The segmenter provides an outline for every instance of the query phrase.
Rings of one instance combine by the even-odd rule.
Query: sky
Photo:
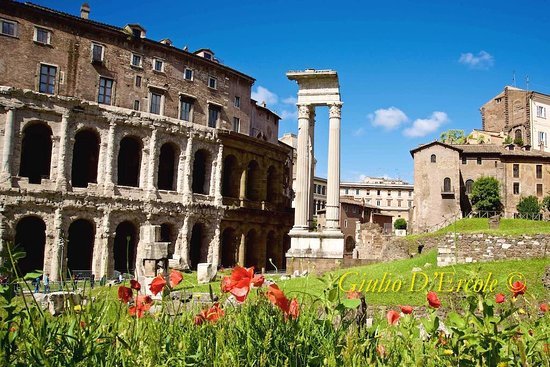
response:
[[[438,139],[441,133],[449,129],[462,129],[467,133],[481,126],[480,107],[509,85],[550,94],[550,32],[550,0],[498,1],[430,0],[358,1],[292,0],[222,1],[214,0],[195,2],[158,0],[154,2],[135,0],[90,0],[90,19],[118,26],[137,22],[147,29],[147,37],[154,40],[170,38],[176,47],[188,46],[190,51],[208,47],[226,65],[255,78],[253,97],[281,116],[279,135],[289,132],[297,133],[296,83],[287,79],[285,73],[290,70],[315,69],[332,69],[338,72],[342,99],[341,160],[341,180],[348,182],[360,181],[364,176],[400,178],[413,183],[413,162],[409,151],[421,144]],[[315,142],[316,176],[327,177],[328,111],[325,107],[316,110]],[[80,1],[34,0],[36,4],[79,15]]]

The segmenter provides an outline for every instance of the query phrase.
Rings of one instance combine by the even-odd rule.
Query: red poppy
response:
[[[182,275],[179,271],[173,270],[172,270],[169,275],[170,287],[173,288],[177,285],[183,280],[183,276]]]
[[[149,287],[151,292],[155,295],[156,295],[163,290],[167,283],[163,276],[162,275],[158,275],[158,276],[154,278]]]
[[[404,314],[411,314],[413,312],[413,308],[410,306],[400,306],[401,312]]]
[[[539,306],[541,307],[539,307],[541,312],[545,313],[549,311],[549,309],[550,309],[548,304],[544,303]]]
[[[222,292],[228,292],[230,291],[232,286],[232,282],[229,276],[227,276],[222,279],[221,288]]]
[[[81,328],[85,328],[86,326],[86,322],[84,321],[80,321],[80,323],[79,323]]]
[[[258,276],[254,276],[251,280],[252,285],[255,287],[261,287],[263,284],[265,280],[265,279],[263,275],[256,275]]]
[[[505,295],[501,293],[497,293],[499,294],[496,294],[495,299],[496,303],[501,303],[505,302]]]
[[[194,318],[194,324],[198,326],[203,324],[206,319],[205,318],[202,313],[196,315]]]
[[[144,312],[149,311],[153,302],[153,301],[150,296],[140,295],[138,295],[136,299],[135,305],[129,308],[129,312],[131,316],[136,316],[140,319],[142,317]]]
[[[347,299],[360,299],[362,295],[361,292],[355,291],[349,291],[347,292],[346,293]]]
[[[520,281],[517,281],[512,284],[511,290],[513,293],[513,297],[516,297],[525,293],[526,289],[526,285]]]
[[[219,307],[219,303],[216,303],[208,309],[203,309],[200,313],[195,316],[194,321],[194,325],[202,325],[205,321],[209,321],[213,323],[217,322],[221,317],[225,315],[224,310]]]
[[[132,289],[124,286],[119,286],[118,291],[118,297],[122,302],[127,303],[132,299],[133,294]]]
[[[284,294],[279,288],[276,284],[270,284],[266,293],[266,295],[272,304],[273,304],[277,306],[286,314],[288,313],[289,307],[289,301]]]
[[[131,280],[130,281],[131,288],[137,290],[135,291],[139,291],[141,288],[141,286],[139,282],[133,279]]]
[[[436,293],[432,291],[429,291],[427,295],[427,300],[429,304],[432,308],[439,308],[441,305],[441,303]]]
[[[296,298],[293,298],[289,305],[288,311],[288,315],[291,319],[296,320],[298,317],[300,312],[299,309],[299,304]]]
[[[250,284],[254,276],[254,269],[255,268],[251,267],[247,269],[236,265],[230,277],[225,277],[222,281],[222,290],[225,292],[230,292],[236,298],[238,302],[244,302],[249,292],[250,288]]]
[[[396,325],[400,317],[400,315],[397,311],[393,310],[389,310],[391,311],[388,311],[387,316],[388,323],[391,325]]]

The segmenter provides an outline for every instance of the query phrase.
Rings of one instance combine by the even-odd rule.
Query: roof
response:
[[[39,5],[29,2],[23,3],[10,0],[9,3],[13,5],[28,8],[48,13],[53,16],[58,16],[85,24],[91,26],[105,29],[113,32],[122,33],[125,37],[127,34],[123,28],[96,21],[79,17],[65,12],[63,12]],[[146,38],[141,38],[140,41],[168,49],[171,52],[177,52],[185,55],[217,66],[223,69],[231,72],[249,80],[254,83],[255,79],[252,77],[237,70],[211,60],[209,60],[194,54],[187,51]],[[143,27],[137,24],[132,24],[140,27],[144,29]]]
[[[506,146],[493,144],[461,144],[451,145],[435,141],[430,143],[422,145],[410,151],[413,157],[416,152],[434,145],[441,145],[455,150],[462,154],[481,154],[501,156],[517,156],[539,158],[550,158],[550,153],[538,150],[525,150],[520,147],[516,147],[512,150],[506,148]]]
[[[440,145],[444,147],[448,148],[461,152],[460,148],[459,150],[455,145],[452,145],[444,143],[437,141],[432,141],[432,142],[418,146],[418,147],[411,150],[410,149],[410,153],[414,158],[414,154],[419,151],[430,147],[436,145]]]

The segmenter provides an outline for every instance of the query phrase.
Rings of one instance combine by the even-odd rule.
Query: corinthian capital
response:
[[[331,118],[335,117],[336,118],[340,118],[341,116],[341,111],[342,103],[335,103],[330,105],[329,113],[329,117]]]
[[[314,113],[313,110],[312,106],[311,106],[307,104],[299,104],[298,107],[298,118],[304,118],[308,119],[313,116]]]

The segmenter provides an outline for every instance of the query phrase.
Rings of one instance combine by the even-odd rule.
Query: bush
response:
[[[403,218],[398,218],[394,223],[394,228],[398,230],[403,230],[407,229],[407,223],[405,219]]]
[[[545,196],[542,202],[542,208],[550,211],[550,195],[546,196]]]
[[[474,181],[472,189],[471,198],[472,205],[479,211],[500,211],[502,205],[500,195],[500,185],[497,179],[493,177],[481,177]]]
[[[540,212],[541,206],[538,201],[538,197],[532,195],[530,196],[524,197],[520,199],[519,203],[517,204],[516,209],[517,209],[519,214],[524,215],[528,215],[539,214]]]

